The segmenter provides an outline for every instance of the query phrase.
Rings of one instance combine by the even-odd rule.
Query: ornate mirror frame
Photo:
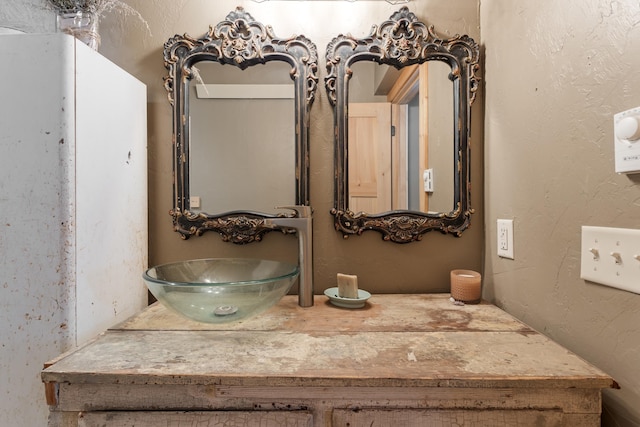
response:
[[[275,36],[272,28],[254,20],[243,8],[239,7],[201,37],[196,39],[186,34],[173,36],[164,44],[164,63],[169,72],[163,81],[168,94],[168,99],[173,109],[173,146],[174,154],[173,165],[174,177],[173,208],[170,212],[173,218],[174,229],[185,239],[209,231],[217,231],[224,241],[243,244],[261,240],[264,234],[274,230],[273,226],[266,227],[263,220],[274,215],[248,211],[233,211],[215,215],[190,212],[189,175],[189,81],[197,76],[196,64],[202,61],[210,61],[235,66],[241,69],[271,61],[284,61],[291,65],[290,76],[294,82],[295,100],[295,115],[296,205],[309,205],[309,111],[314,100],[318,82],[317,71],[317,50],[315,44],[302,35],[282,39]]]
[[[435,230],[460,236],[470,223],[470,216],[473,212],[470,202],[470,112],[479,84],[479,45],[466,35],[443,39],[437,36],[432,25],[428,27],[417,18],[406,6],[379,25],[374,25],[369,35],[361,40],[349,35],[339,35],[328,44],[326,54],[327,75],[325,85],[329,100],[334,109],[335,160],[334,207],[331,211],[335,218],[335,228],[346,238],[352,235],[359,235],[368,230],[376,230],[382,234],[383,240],[404,243],[420,240],[424,233]],[[454,210],[448,213],[424,213],[416,211],[397,210],[379,214],[355,213],[348,209],[348,117],[349,81],[352,75],[351,65],[359,61],[373,61],[399,68],[432,60],[445,61],[452,69],[450,76],[454,90],[454,166]]]

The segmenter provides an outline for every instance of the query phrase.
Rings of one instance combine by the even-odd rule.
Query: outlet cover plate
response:
[[[585,280],[620,289],[635,293],[640,294],[640,230],[604,227],[582,226],[581,261],[581,278]]]
[[[514,250],[513,221],[512,219],[497,219],[497,255],[504,258],[514,259]]]

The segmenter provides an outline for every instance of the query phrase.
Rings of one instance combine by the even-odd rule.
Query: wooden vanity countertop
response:
[[[316,296],[314,307],[298,308],[296,296],[287,296],[269,311],[242,323],[217,325],[194,322],[176,315],[157,303],[128,320],[110,329],[88,344],[55,360],[41,375],[46,383],[196,385],[285,387],[289,386],[338,387],[517,387],[602,389],[617,386],[611,377],[495,306],[487,303],[459,306],[450,302],[448,294],[423,294],[419,295],[373,295],[362,309],[341,309],[330,304],[325,296]]]

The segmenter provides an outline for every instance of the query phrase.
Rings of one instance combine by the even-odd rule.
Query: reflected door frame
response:
[[[395,130],[395,135],[392,139],[393,167],[393,187],[397,196],[394,200],[394,209],[408,209],[409,187],[404,176],[414,181],[418,190],[423,188],[422,174],[409,178],[408,130],[408,105],[417,95],[419,99],[419,109],[420,113],[418,124],[418,171],[424,171],[428,166],[428,69],[427,62],[421,64],[405,67],[387,95],[387,99],[392,105],[392,125]],[[419,211],[428,213],[429,205],[429,193],[419,190]]]
[[[406,177],[413,180],[418,189],[423,189],[422,173],[409,178],[409,130],[408,105],[417,95],[420,113],[418,123],[418,171],[423,171],[428,168],[428,70],[427,63],[404,68],[387,95],[388,103],[354,103],[349,105],[349,139],[351,143],[349,161],[349,207],[351,211],[380,212],[409,209],[409,185]],[[429,212],[429,193],[419,190],[418,204],[421,212]],[[390,105],[390,118],[383,112]],[[384,186],[390,186],[391,191],[385,191]],[[388,159],[391,169],[384,163]],[[385,136],[390,134],[390,140]]]

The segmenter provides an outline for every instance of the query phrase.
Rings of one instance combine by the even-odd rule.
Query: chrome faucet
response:
[[[313,306],[314,291],[313,288],[313,254],[312,225],[312,210],[310,206],[303,205],[291,206],[279,207],[276,209],[290,209],[296,212],[296,216],[292,217],[265,218],[264,225],[269,227],[273,227],[277,226],[285,228],[292,228],[296,230],[299,246],[298,255],[299,269],[298,302],[300,307],[309,307]]]

